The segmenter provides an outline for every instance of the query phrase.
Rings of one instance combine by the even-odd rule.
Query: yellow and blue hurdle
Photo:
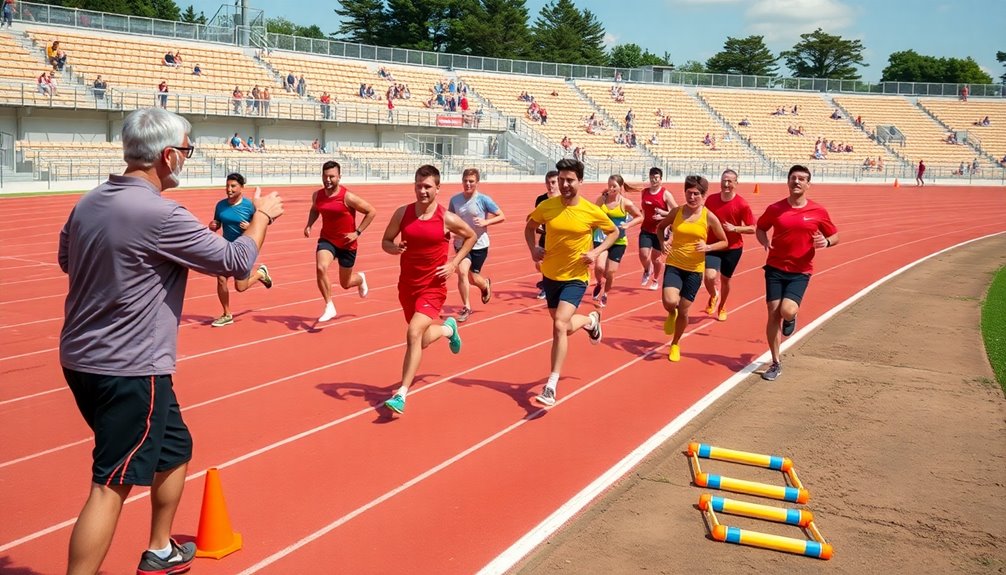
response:
[[[806,503],[810,496],[809,491],[801,483],[792,462],[789,458],[726,449],[694,442],[688,445],[688,453],[692,465],[696,486],[706,487],[771,498],[797,503]],[[703,472],[698,460],[700,457],[727,461],[782,471],[789,481],[789,485],[779,486],[727,477]]]
[[[833,556],[833,548],[825,540],[814,524],[812,515],[809,511],[793,509],[778,508],[703,494],[700,498],[699,506],[709,519],[711,535],[715,540],[725,542],[775,550],[826,560]],[[719,523],[715,511],[769,520],[804,527],[811,535],[813,539],[798,539],[729,526]]]

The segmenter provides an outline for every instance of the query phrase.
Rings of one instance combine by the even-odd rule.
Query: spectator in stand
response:
[[[548,114],[547,110],[543,107],[539,108],[539,113],[541,124],[544,125],[547,123],[548,118]]]
[[[176,62],[174,54],[169,51],[164,55],[163,60],[163,64],[167,66],[173,67],[177,67],[178,63]]]
[[[842,116],[837,108],[836,108],[831,115],[830,118],[834,120],[838,120],[842,119]]]
[[[261,109],[260,102],[261,96],[261,92],[260,88],[256,84],[251,91],[251,112],[255,114],[259,114]]]
[[[791,110],[791,114],[794,115],[798,115],[798,105],[794,104]]]
[[[294,72],[289,72],[284,81],[284,87],[287,92],[293,92],[295,88],[296,84],[296,78],[293,73]]]
[[[297,94],[302,98],[307,97],[307,82],[304,76],[301,75],[297,83]]]
[[[710,133],[707,133],[704,138],[703,141],[704,145],[709,146],[712,144],[712,139]]]
[[[56,96],[56,91],[54,83],[51,79],[51,75],[44,71],[37,80],[38,90],[41,93],[45,95]]]
[[[233,114],[241,114],[241,112],[244,100],[244,96],[239,86],[235,86],[235,87],[232,93]]]
[[[192,74],[196,76],[200,76],[202,75],[202,71],[200,66],[197,62],[193,68]]]
[[[266,143],[264,139],[265,138],[261,138],[258,144],[258,151],[262,153],[266,152]]]
[[[654,132],[649,141],[650,145],[658,145],[659,143],[658,136],[656,132]]]
[[[1006,155],[1005,153],[1003,157],[1000,161],[1000,165],[1001,164],[1005,166],[1006,166]]]
[[[389,124],[394,122],[394,109],[395,107],[393,102],[390,98],[387,100],[388,120]]]
[[[96,99],[100,100],[104,99],[107,86],[107,82],[103,80],[101,75],[98,75],[95,80],[93,84],[93,92]]]
[[[262,92],[261,96],[262,102],[261,101],[262,109],[262,115],[267,116],[270,110],[271,96],[270,92],[268,87],[265,87]]]
[[[862,117],[861,115],[857,115],[857,116],[854,123],[856,127],[861,127],[863,126],[863,122]]]
[[[747,118],[744,118],[739,122],[739,126],[750,126],[750,123],[748,119]]]
[[[319,99],[321,112],[323,119],[330,120],[331,102],[331,97],[327,91],[323,91],[323,92]]]
[[[232,149],[239,151],[246,151],[247,149],[242,140],[236,131],[229,142]]]
[[[159,104],[161,108],[167,109],[168,95],[169,90],[167,82],[164,79],[158,86],[158,93]]]
[[[255,142],[253,135],[249,135],[245,143],[246,150],[253,152],[258,151]]]
[[[635,115],[632,109],[630,108],[627,113],[625,117],[625,127],[626,131],[632,131]]]
[[[6,23],[9,29],[12,28],[12,20],[15,9],[14,0],[3,0],[2,17],[0,20],[0,29],[2,29],[4,23]]]
[[[580,161],[581,155],[581,148],[578,146],[574,148],[573,152],[573,156],[574,160]]]
[[[878,156],[876,160],[875,164],[877,171],[883,171],[884,169],[884,162],[882,156]]]
[[[459,101],[459,108],[463,113],[469,111],[469,103],[467,97],[464,95],[462,95]]]
[[[966,85],[961,88],[960,93],[960,100],[966,102],[968,101],[969,89],[970,88]]]
[[[571,139],[567,136],[564,136],[562,140],[561,141],[561,145],[565,150],[569,150],[572,145]]]
[[[971,174],[975,174],[979,171],[980,167],[980,166],[976,156],[972,161],[971,168]]]
[[[324,153],[324,149],[323,148],[320,144],[319,140],[317,138],[312,142],[311,147],[315,152],[320,153]]]
[[[46,49],[47,57],[49,64],[53,66],[53,71],[63,71],[68,56],[60,49],[60,43],[57,39]]]

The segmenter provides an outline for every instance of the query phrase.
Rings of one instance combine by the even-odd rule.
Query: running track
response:
[[[379,250],[379,236],[394,207],[412,200],[411,186],[351,186],[381,211],[362,241],[358,269],[367,271],[372,293],[366,301],[336,287],[337,320],[314,327],[322,306],[314,281],[313,240],[303,239],[310,189],[283,189],[287,213],[270,230],[263,256],[278,284],[270,291],[257,287],[230,297],[237,322],[220,330],[207,325],[219,312],[213,278],[191,275],[180,335],[176,390],[196,443],[187,489],[174,525],[181,540],[195,536],[205,469],[220,467],[233,526],[244,535],[244,549],[222,560],[198,560],[194,573],[475,573],[614,464],[723,381],[764,352],[763,254],[751,238],[735,280],[728,323],[712,322],[701,313],[706,297],[700,294],[677,366],[667,363],[659,293],[640,290],[634,235],[604,316],[604,342],[595,348],[579,335],[572,340],[556,406],[545,413],[530,402],[548,373],[550,324],[542,303],[533,298],[535,275],[522,240],[522,223],[541,185],[484,184],[510,219],[492,230],[492,249],[485,269],[494,281],[495,300],[483,307],[474,293],[475,312],[462,329],[464,351],[455,357],[440,343],[427,351],[405,415],[392,419],[379,405],[399,383],[405,329],[395,291],[397,260]],[[71,525],[87,494],[91,437],[62,381],[56,350],[66,281],[55,262],[58,232],[77,196],[0,199],[0,504],[0,573],[61,573]],[[1006,201],[1003,188],[900,188],[815,185],[810,194],[829,209],[842,234],[842,245],[821,252],[799,321],[804,326],[862,288],[903,265],[964,240],[1006,230]],[[150,511],[146,489],[136,489],[125,507],[104,570],[109,573],[130,573],[146,541]],[[220,190],[175,192],[171,194],[207,221]],[[783,187],[762,185],[760,195],[741,185],[756,214],[785,193]],[[448,181],[441,190],[441,204],[460,188]],[[458,308],[457,292],[451,292],[446,312]],[[798,426],[800,422],[778,421],[764,424]]]

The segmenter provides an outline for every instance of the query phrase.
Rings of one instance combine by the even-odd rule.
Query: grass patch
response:
[[[998,270],[989,288],[982,307],[981,325],[986,351],[999,384],[1006,394],[1006,265]]]

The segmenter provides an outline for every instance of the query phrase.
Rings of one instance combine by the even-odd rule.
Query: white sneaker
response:
[[[651,291],[656,291],[660,288],[660,284],[655,281],[647,288]]]
[[[336,317],[337,313],[334,303],[330,302],[326,306],[324,313],[319,317],[318,321],[323,322],[330,321]]]
[[[369,289],[365,273],[363,272],[359,272],[361,283],[358,287],[358,293],[361,298],[366,298],[369,292]]]
[[[648,271],[644,271],[642,277],[640,286],[645,287],[648,285],[650,277],[650,272]]]
[[[556,402],[555,392],[552,388],[545,387],[540,395],[535,396],[534,400],[540,404],[547,407],[554,406]]]

